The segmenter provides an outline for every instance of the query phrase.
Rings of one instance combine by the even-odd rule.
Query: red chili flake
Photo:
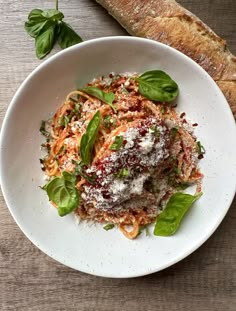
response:
[[[113,78],[114,77],[112,73],[110,73],[109,76],[109,78]]]
[[[183,119],[182,123],[185,123],[183,124],[187,123],[186,119]]]
[[[182,118],[187,114],[184,112],[180,114],[180,118]]]
[[[201,155],[198,155],[198,159],[202,159],[204,157],[203,154],[199,154]]]
[[[197,124],[199,123],[195,123],[191,125],[194,126],[194,127],[199,125]]]

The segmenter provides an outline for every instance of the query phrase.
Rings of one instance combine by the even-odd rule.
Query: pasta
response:
[[[203,150],[193,133],[193,129],[197,124],[190,125],[186,120],[184,112],[179,116],[175,110],[170,104],[154,101],[146,98],[140,92],[137,74],[122,74],[116,75],[112,73],[107,77],[100,77],[93,80],[85,89],[72,91],[67,97],[64,103],[56,112],[52,119],[46,122],[45,132],[48,139],[44,145],[49,150],[45,158],[41,160],[42,168],[49,179],[61,178],[64,171],[75,177],[75,188],[80,197],[78,205],[72,210],[78,219],[91,220],[95,222],[116,224],[124,235],[130,239],[137,237],[142,227],[153,222],[164,208],[167,201],[173,193],[190,185],[197,185],[197,193],[201,193],[201,183],[202,175],[198,167],[199,159],[203,157]],[[92,127],[96,116],[99,122],[96,130]],[[57,200],[52,200],[53,194],[49,198],[55,207],[58,207]],[[86,161],[82,158],[87,156]]]

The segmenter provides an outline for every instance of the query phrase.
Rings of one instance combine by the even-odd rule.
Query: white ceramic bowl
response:
[[[109,277],[134,277],[156,272],[177,262],[195,250],[213,233],[224,217],[233,199],[236,183],[236,131],[234,119],[227,103],[220,90],[207,73],[189,58],[168,46],[149,40],[131,37],[108,37],[88,41],[67,49],[50,58],[33,71],[17,91],[10,105],[3,123],[1,135],[1,155],[0,168],[2,190],[8,207],[16,222],[28,238],[41,250],[61,263],[87,273]],[[128,72],[144,72],[153,69],[160,69],[165,71],[179,84],[178,111],[185,111],[189,118],[198,123],[196,134],[206,149],[206,156],[201,162],[201,169],[205,176],[203,182],[203,195],[186,216],[178,232],[172,237],[156,237],[152,234],[148,237],[143,234],[133,241],[128,240],[116,229],[106,231],[99,225],[76,224],[73,215],[60,218],[54,208],[49,204],[46,193],[38,187],[45,183],[39,162],[43,154],[40,148],[43,138],[39,132],[40,120],[48,118],[64,100],[67,93],[76,88],[85,84],[95,77],[107,74],[112,71],[117,73]]]

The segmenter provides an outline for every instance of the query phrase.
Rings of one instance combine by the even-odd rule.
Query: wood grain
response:
[[[220,311],[224,310],[234,311],[236,303],[236,233],[235,229],[236,215],[236,199],[233,203],[227,215],[220,226],[214,234],[204,245],[183,261],[165,270],[155,274],[135,279],[105,279],[84,274],[61,265],[38,250],[24,235],[15,223],[7,208],[1,194],[0,199],[0,311],[8,311],[75,310],[138,310],[178,311],[183,310]],[[32,40],[23,32],[23,23],[29,11],[37,6],[43,8],[50,8],[53,1],[15,1],[11,0],[7,1],[0,0],[0,65],[0,125],[12,97],[22,81],[41,61],[36,59]],[[80,33],[84,40],[103,36],[127,34],[95,1],[84,0],[72,1],[60,1],[60,8],[64,13],[68,22]],[[201,0],[181,0],[181,4],[201,18],[221,36],[226,39],[232,52],[236,54],[236,2],[232,0]],[[58,52],[58,47],[53,53]]]

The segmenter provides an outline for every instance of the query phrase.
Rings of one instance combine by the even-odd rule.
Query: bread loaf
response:
[[[217,35],[205,24],[197,17],[173,0],[97,0],[130,34],[155,40],[173,47],[189,56],[206,70],[216,82],[221,89],[229,103],[236,119],[236,58],[228,49],[225,41]]]

